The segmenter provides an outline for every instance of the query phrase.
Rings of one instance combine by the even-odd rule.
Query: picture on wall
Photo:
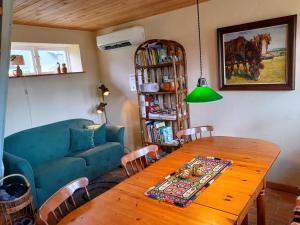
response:
[[[220,81],[220,90],[294,90],[295,51],[296,29],[296,25],[297,15],[278,18],[222,28],[217,29],[218,39],[219,77]]]

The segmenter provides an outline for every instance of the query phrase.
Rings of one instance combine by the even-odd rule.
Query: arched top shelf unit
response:
[[[177,145],[175,138],[177,131],[190,127],[189,107],[184,100],[187,94],[187,89],[186,56],[184,47],[176,41],[159,39],[152,39],[141,44],[137,49],[134,56],[135,74],[140,116],[140,122],[142,141],[143,145],[156,144],[162,147],[176,147]]]

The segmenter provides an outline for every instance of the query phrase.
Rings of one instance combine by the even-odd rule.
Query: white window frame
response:
[[[64,51],[66,55],[66,65],[69,72],[73,72],[72,71],[70,56],[69,49],[66,47],[55,46],[51,47],[52,46],[33,45],[32,46],[28,44],[29,45],[24,46],[20,45],[14,46],[11,47],[11,50],[30,50],[32,54],[33,65],[34,73],[27,73],[23,76],[30,75],[49,74],[49,72],[42,72],[41,69],[40,57],[38,53],[39,50],[59,51]],[[52,73],[55,74],[55,72]]]
[[[36,60],[36,64],[38,72],[38,74],[47,74],[50,72],[42,72],[41,69],[42,67],[40,61],[40,57],[38,53],[39,50],[59,51],[64,51],[66,56],[66,63],[65,61],[68,71],[72,71],[71,68],[70,56],[69,51],[66,47],[51,47],[45,46],[47,47],[41,46],[36,46],[38,47],[34,47],[34,52]]]
[[[32,73],[28,73],[24,74],[24,76],[29,75],[34,75],[38,74],[37,66],[36,63],[36,59],[34,51],[34,48],[31,46],[17,46],[15,47],[11,47],[11,50],[28,50],[30,51],[32,56],[33,68],[34,72]]]

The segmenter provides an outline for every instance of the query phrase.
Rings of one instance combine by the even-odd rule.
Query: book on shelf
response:
[[[173,140],[173,132],[172,127],[166,126],[165,122],[160,122],[146,121],[145,124],[146,135],[146,139],[148,143],[158,143],[171,144]]]
[[[163,142],[168,144],[172,143],[173,139],[173,132],[171,127],[165,127],[161,129],[160,128],[161,135],[163,138]]]
[[[136,60],[137,65],[142,66],[149,66],[162,64],[168,62],[172,62],[172,58],[168,57],[167,52],[167,48],[163,47],[159,45],[151,45],[147,47],[138,51],[137,56],[138,56]]]

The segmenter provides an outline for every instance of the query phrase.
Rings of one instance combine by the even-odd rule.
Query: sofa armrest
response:
[[[34,173],[32,168],[29,162],[26,160],[22,158],[6,152],[4,150],[3,155],[4,170],[6,175],[13,174],[15,173],[24,175],[28,180],[30,183],[35,203],[37,202],[36,188],[35,186]]]
[[[119,142],[124,148],[124,134],[125,128],[121,126],[107,125],[106,128],[106,140],[112,142]]]

